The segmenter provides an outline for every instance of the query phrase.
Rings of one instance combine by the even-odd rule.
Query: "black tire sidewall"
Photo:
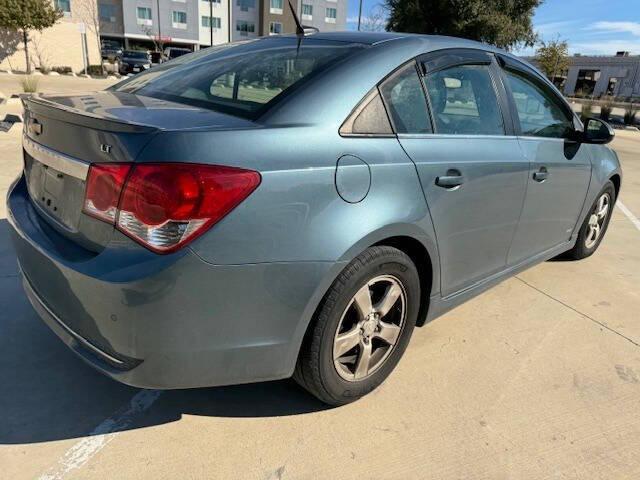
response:
[[[319,358],[320,363],[319,367],[320,379],[326,392],[332,397],[336,399],[336,403],[347,403],[363,396],[370,392],[380,385],[394,369],[406,349],[416,322],[420,304],[420,285],[419,278],[416,268],[408,257],[404,254],[377,258],[349,278],[328,316],[321,336]],[[333,345],[336,330],[342,314],[357,291],[369,280],[377,276],[386,274],[394,276],[403,284],[407,298],[406,306],[407,316],[398,343],[384,363],[373,375],[361,381],[353,382],[345,380],[336,372],[333,360]]]

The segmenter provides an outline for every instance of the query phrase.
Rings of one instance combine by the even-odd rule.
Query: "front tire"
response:
[[[607,230],[613,210],[616,199],[616,195],[615,188],[612,182],[608,181],[598,195],[583,223],[579,232],[575,246],[564,255],[568,258],[575,260],[583,259],[592,255],[598,248]]]
[[[353,260],[341,273],[331,286],[317,310],[303,342],[293,378],[303,387],[322,401],[331,405],[342,405],[358,399],[378,387],[394,369],[404,352],[411,336],[417,317],[420,304],[420,283],[417,269],[409,257],[398,249],[386,246],[376,246],[368,249]]]

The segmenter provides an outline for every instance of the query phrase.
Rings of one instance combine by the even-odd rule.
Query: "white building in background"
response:
[[[201,47],[220,44],[229,42],[229,30],[230,22],[228,21],[229,15],[229,0],[197,0],[199,3],[199,38]],[[213,37],[213,43],[211,43],[211,37]]]
[[[296,27],[288,5],[288,0],[97,0],[100,20],[101,39],[115,41],[127,48],[155,48],[154,41],[160,41],[166,46],[186,47],[192,49],[236,41],[283,33],[293,33]],[[346,24],[347,0],[292,0],[292,4],[304,24],[316,27],[321,31],[345,30]],[[76,2],[82,0],[55,0],[59,2]]]
[[[260,28],[259,0],[230,0],[233,2],[232,9],[232,41],[245,40],[258,37]]]

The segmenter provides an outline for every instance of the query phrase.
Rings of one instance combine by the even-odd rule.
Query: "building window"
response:
[[[254,33],[255,31],[255,25],[253,22],[243,21],[245,20],[240,20],[236,22],[236,31],[240,32],[241,37],[242,36],[246,36],[250,33]]]
[[[212,28],[217,29],[221,28],[221,18],[217,17],[213,17],[203,16],[202,15],[201,22],[202,27],[207,28]],[[211,23],[210,21],[211,18]]]
[[[255,0],[237,0],[236,4],[240,7],[240,10],[245,12],[249,10],[249,8],[255,8]]]
[[[327,23],[336,23],[337,13],[337,9],[335,8],[326,8],[325,21]]]
[[[151,8],[145,7],[137,7],[137,23],[140,25],[152,25],[152,13]]]
[[[183,11],[172,11],[172,27],[178,29],[187,29],[187,13]]]
[[[99,20],[102,22],[107,22],[114,23],[116,20],[116,9],[115,5],[109,4],[104,4],[100,3],[98,6],[99,12]]]
[[[311,5],[306,4],[302,4],[302,19],[307,20],[312,20],[312,18],[313,6]]]
[[[283,0],[270,0],[270,13],[273,14],[282,14],[283,12]]]
[[[270,22],[269,29],[270,36],[271,35],[277,35],[282,33],[282,23],[280,22]]]
[[[70,0],[54,0],[54,5],[56,9],[62,11],[65,16],[69,16],[71,12],[70,5]]]

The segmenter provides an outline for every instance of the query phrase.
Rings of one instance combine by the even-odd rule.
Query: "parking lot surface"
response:
[[[621,158],[625,175],[621,200],[600,249],[592,258],[579,262],[555,261],[544,263],[510,280],[416,331],[402,362],[381,388],[354,404],[329,410],[289,381],[183,391],[144,391],[121,385],[93,371],[74,356],[37,317],[23,295],[9,239],[4,201],[0,210],[0,478],[156,479],[195,478],[238,479],[454,479],[546,479],[639,479],[640,472],[640,221],[640,132],[619,132],[613,144]],[[21,167],[18,125],[6,134],[0,133],[0,192],[2,196]]]

